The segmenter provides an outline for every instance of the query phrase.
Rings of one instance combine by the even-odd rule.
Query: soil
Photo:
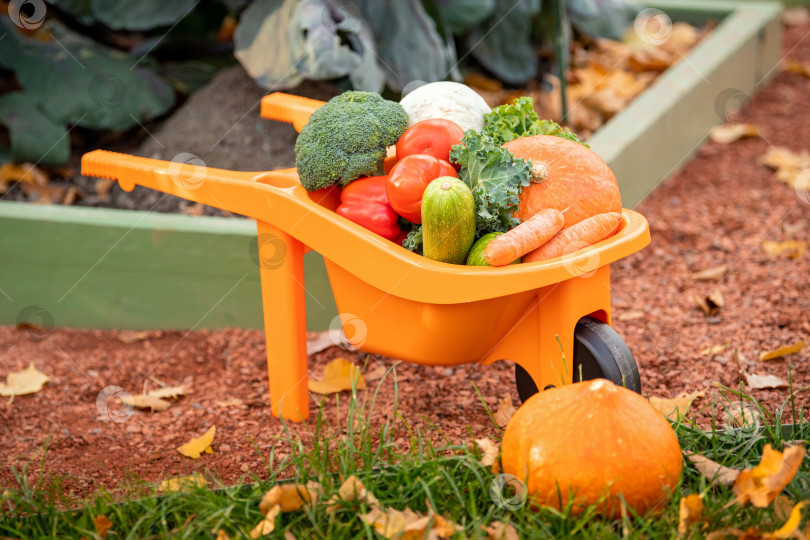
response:
[[[727,145],[708,142],[688,165],[657,188],[638,209],[651,221],[652,245],[612,265],[614,327],[627,342],[640,367],[644,395],[673,397],[682,392],[706,391],[695,403],[693,417],[703,428],[710,425],[711,408],[721,400],[716,383],[739,388],[740,376],[735,349],[744,356],[743,368],[750,373],[792,376],[795,389],[810,385],[810,350],[767,363],[757,361],[759,352],[810,337],[810,254],[795,258],[766,256],[760,244],[767,240],[807,240],[810,230],[810,205],[756,162],[771,143],[800,151],[810,139],[810,112],[805,98],[810,92],[810,80],[794,73],[779,73],[753,100],[745,113],[764,135]],[[4,442],[0,475],[0,488],[17,485],[11,468],[28,467],[28,477],[60,478],[66,492],[82,497],[101,487],[119,491],[140,481],[153,482],[203,469],[228,484],[267,476],[267,466],[275,466],[290,449],[279,437],[288,429],[307,443],[313,422],[285,427],[270,414],[262,332],[236,329],[194,332],[156,332],[140,335],[94,330],[51,329],[43,333],[0,326],[1,374],[22,369],[32,362],[52,379],[39,393],[21,396],[0,407],[0,436]],[[380,382],[381,371],[396,361],[330,348],[311,357],[310,370],[319,375],[327,361],[342,354],[364,365],[369,388],[382,384],[369,420],[374,428],[393,415],[395,397],[402,418],[436,442],[466,443],[472,437],[498,435],[472,383],[490,408],[507,394],[517,403],[512,364],[499,362],[492,366],[430,367],[401,364],[396,366],[398,397],[389,377]],[[134,412],[121,418],[96,401],[102,389],[113,384],[134,393],[158,386],[154,381],[186,385],[191,391],[163,412]],[[175,448],[216,424],[215,452],[195,461],[181,456]],[[810,63],[810,40],[803,40],[810,27],[786,28],[784,50],[788,58]],[[712,318],[697,309],[690,297],[709,294],[715,288],[722,290],[726,305]],[[337,436],[345,425],[345,393],[337,407],[335,396],[325,398],[325,416]],[[777,410],[789,394],[787,390],[748,390],[770,413]],[[691,273],[725,264],[731,270],[720,282],[690,280]],[[400,421],[395,437],[400,447],[408,447],[409,434]],[[796,392],[796,406],[808,418],[807,391]],[[729,344],[722,352],[705,355],[700,352],[707,347]],[[313,395],[309,405],[316,409],[321,398]],[[359,392],[361,401],[370,399],[372,391]],[[278,444],[271,463],[268,450]]]

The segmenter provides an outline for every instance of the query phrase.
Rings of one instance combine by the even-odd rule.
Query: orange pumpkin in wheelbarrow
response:
[[[138,184],[256,219],[259,243],[272,242],[278,254],[270,264],[260,264],[260,271],[272,413],[297,422],[308,418],[304,254],[312,248],[323,256],[340,318],[358,349],[424,365],[489,364],[502,358],[515,362],[518,387],[523,400],[539,388],[566,384],[574,379],[604,377],[639,391],[638,371],[628,349],[611,328],[609,263],[641,249],[649,242],[649,229],[643,215],[624,209],[621,226],[615,236],[570,255],[542,262],[501,267],[479,267],[445,264],[417,255],[316,203],[300,183],[295,168],[258,173],[238,172],[142,158],[96,150],[82,157],[82,171],[85,175],[116,179],[125,191]],[[276,93],[263,98],[262,117],[291,122],[300,131],[322,102]],[[182,182],[185,176],[205,179],[194,183]]]

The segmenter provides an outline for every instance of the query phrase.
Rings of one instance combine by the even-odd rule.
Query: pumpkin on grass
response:
[[[509,421],[502,440],[502,463],[504,472],[526,481],[531,503],[536,506],[551,506],[561,510],[573,499],[572,512],[578,513],[588,506],[599,503],[598,512],[612,519],[621,515],[620,495],[627,506],[639,514],[644,514],[662,503],[679,482],[682,466],[681,450],[676,436],[668,421],[641,396],[603,378],[560,387],[537,393],[525,402]]]
[[[515,156],[532,162],[531,184],[521,190],[518,216],[522,222],[544,209],[552,208],[562,211],[567,208],[564,227],[569,227],[585,219],[602,213],[622,211],[621,197],[615,176],[607,164],[594,152],[580,143],[549,135],[537,135],[515,139],[502,145]]]

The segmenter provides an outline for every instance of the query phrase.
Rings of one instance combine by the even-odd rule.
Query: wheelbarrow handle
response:
[[[259,191],[291,192],[297,190],[303,191],[294,168],[265,172],[238,172],[208,167],[192,158],[188,162],[156,160],[97,149],[82,156],[81,167],[83,175],[116,180],[124,191],[132,191],[136,184],[235,213],[259,219],[262,209],[255,204]]]
[[[284,93],[277,92],[268,95],[263,98],[261,102],[261,114],[262,118],[270,119],[293,124],[294,128],[299,132],[307,123],[311,115],[319,108],[325,104],[325,102],[298,96],[289,95]]]

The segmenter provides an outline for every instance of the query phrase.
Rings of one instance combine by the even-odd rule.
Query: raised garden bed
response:
[[[227,326],[262,328],[255,222],[250,221],[114,210],[41,206],[19,203],[0,203],[0,227],[8,233],[0,237],[4,259],[0,272],[0,324],[15,324],[23,319],[45,326],[150,329],[213,328]],[[589,144],[610,164],[620,182],[625,207],[632,207],[690,157],[708,134],[710,127],[723,122],[727,101],[749,95],[774,73],[778,63],[781,34],[778,3],[660,1],[646,3],[669,14],[672,19],[704,24],[708,19],[722,20],[712,34],[595,134]],[[327,329],[336,312],[322,260],[317,253],[309,253],[306,262],[307,326],[314,330]]]

